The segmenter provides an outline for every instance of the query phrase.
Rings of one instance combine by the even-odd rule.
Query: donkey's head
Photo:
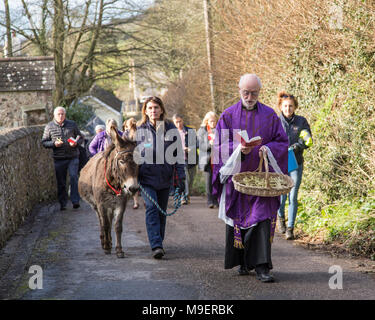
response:
[[[129,194],[134,195],[139,189],[138,178],[138,166],[135,162],[133,158],[133,153],[136,146],[136,143],[132,141],[125,138],[120,137],[116,128],[113,125],[110,130],[110,135],[113,143],[108,148],[105,153],[110,165],[107,165],[107,170],[109,170],[109,176],[113,177],[113,182],[123,190],[125,194]]]

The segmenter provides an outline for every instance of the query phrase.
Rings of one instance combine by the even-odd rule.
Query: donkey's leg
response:
[[[115,209],[115,223],[116,243],[116,253],[118,258],[124,258],[124,253],[122,249],[121,240],[122,233],[123,227],[122,227],[124,211],[125,211],[125,206],[120,206]]]
[[[111,208],[107,208],[107,217],[109,225],[107,232],[108,232],[107,236],[108,242],[109,240],[109,246],[111,250],[112,248],[112,235],[111,233],[112,229],[113,213],[113,209]]]
[[[104,222],[103,218],[96,208],[95,211],[99,221],[100,227],[100,239],[102,248],[104,249],[104,242],[105,244],[104,237],[105,237],[104,234]]]
[[[108,233],[110,236],[110,224],[108,219],[107,212],[106,208],[102,205],[98,205],[98,208],[99,214],[102,220],[102,224],[101,233],[103,232],[103,248],[105,252],[105,254],[110,254],[111,252],[110,238],[108,237]]]
[[[100,225],[100,237],[102,249],[104,250],[105,248],[106,239],[105,224],[106,219],[104,214],[102,210],[102,212],[99,212],[98,208],[95,204],[93,207],[95,211],[99,221]]]

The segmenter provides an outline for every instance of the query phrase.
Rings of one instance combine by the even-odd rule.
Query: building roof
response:
[[[54,61],[53,57],[42,57],[22,57],[0,58],[0,92],[27,91],[52,91],[55,87],[55,80]]]
[[[114,109],[119,112],[121,112],[122,101],[115,96],[114,94],[96,85],[93,85],[90,89],[88,94],[98,99]]]
[[[95,127],[98,125],[104,125],[105,127],[105,122],[98,117],[96,116],[94,116],[90,118],[85,127],[85,128],[91,135],[95,135]]]

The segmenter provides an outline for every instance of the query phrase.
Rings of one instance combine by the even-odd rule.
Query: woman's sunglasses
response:
[[[280,97],[282,98],[294,98],[294,96],[293,95],[289,95],[285,94]]]

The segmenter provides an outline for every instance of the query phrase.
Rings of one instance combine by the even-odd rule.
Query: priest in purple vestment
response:
[[[268,272],[273,268],[271,258],[271,245],[276,225],[277,211],[280,205],[280,197],[262,197],[246,195],[235,190],[232,180],[232,176],[226,177],[221,176],[219,170],[226,162],[240,142],[236,137],[237,132],[243,130],[247,131],[249,139],[259,136],[263,139],[261,145],[253,147],[241,146],[241,161],[240,172],[254,171],[258,168],[261,153],[266,151],[266,146],[270,149],[282,173],[287,174],[288,148],[288,138],[277,115],[273,109],[259,102],[258,98],[261,87],[261,82],[258,76],[254,74],[246,74],[241,77],[239,84],[240,101],[225,110],[222,114],[217,124],[213,152],[213,193],[220,201],[219,217],[225,221],[226,225],[225,269],[229,269],[239,265],[239,275],[248,275],[250,270],[255,269],[258,279],[264,282],[274,282],[274,277]],[[273,173],[274,169],[270,166],[269,171]]]

